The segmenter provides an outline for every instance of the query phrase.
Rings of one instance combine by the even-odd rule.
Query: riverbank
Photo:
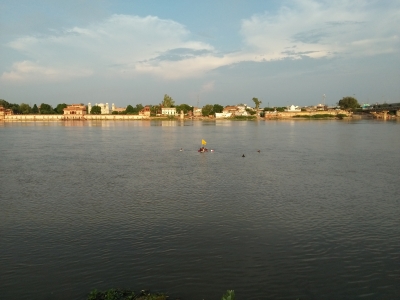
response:
[[[170,297],[163,293],[151,293],[147,290],[143,290],[137,293],[131,290],[111,289],[103,292],[97,290],[93,290],[88,296],[87,300],[180,300],[180,298],[170,299]],[[232,290],[227,290],[220,300],[235,300],[235,292]]]
[[[67,115],[0,115],[0,121],[11,122],[54,121],[99,121],[120,121],[143,120],[156,120],[163,121],[167,120],[186,121],[190,120],[195,121],[204,121],[227,120],[237,121],[274,120],[312,120],[329,119],[333,120],[354,119],[395,119],[400,117],[400,116],[385,114],[362,114],[364,115],[355,114],[344,111],[315,111],[311,112],[278,112],[266,113],[263,117],[251,116],[236,116],[228,118],[203,117],[191,117],[171,116],[154,117],[139,115]]]
[[[173,300],[181,300],[178,298],[174,299],[170,299],[166,294],[160,293],[150,293],[150,291],[144,290],[137,293],[131,290],[114,289],[110,289],[105,291],[101,291],[95,290],[91,291],[86,300],[168,300],[166,299]]]

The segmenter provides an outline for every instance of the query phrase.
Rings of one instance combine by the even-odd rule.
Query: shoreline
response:
[[[116,119],[110,118],[89,118],[91,119],[83,118],[66,119],[60,118],[27,118],[23,117],[11,118],[6,118],[0,121],[0,123],[33,122],[70,122],[103,121],[161,121],[182,122],[186,122],[190,121],[195,122],[214,122],[229,121],[234,122],[253,121],[266,121],[264,122],[273,121],[312,121],[325,120],[335,121],[354,120],[396,120],[400,119],[400,118],[396,116],[392,116],[384,118],[365,117],[353,116],[346,117],[291,117],[259,118],[245,119],[223,118],[187,118],[183,119],[175,118],[161,118],[157,117],[153,118],[152,117],[140,118],[120,118]]]
[[[42,114],[28,115],[0,115],[0,122],[22,122],[51,121],[53,122],[62,121],[135,121],[139,120],[144,121],[260,121],[293,120],[347,120],[352,119],[357,120],[362,119],[366,120],[369,119],[374,120],[378,119],[385,120],[394,120],[400,118],[400,115],[378,114],[355,114],[342,111],[335,112],[325,111],[304,112],[300,113],[288,112],[266,113],[264,117],[254,116],[239,116],[227,118],[203,117],[184,117],[183,115],[169,116],[162,117],[158,116],[130,115],[113,115],[109,114],[105,115],[92,115],[88,114],[82,115],[46,115]]]

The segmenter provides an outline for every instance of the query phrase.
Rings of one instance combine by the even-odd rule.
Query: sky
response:
[[[114,103],[118,107],[159,104],[167,93],[176,103],[202,107],[207,104],[233,105],[242,103],[254,107],[253,96],[262,101],[261,107],[270,107],[294,105],[307,106],[320,104],[334,105],[345,96],[355,97],[361,104],[400,102],[400,0],[337,0],[333,1],[301,0],[264,1],[250,0],[208,0],[196,1],[170,0],[0,0],[0,98],[12,103],[40,104],[45,103],[55,106],[60,103],[72,104],[77,103]]]

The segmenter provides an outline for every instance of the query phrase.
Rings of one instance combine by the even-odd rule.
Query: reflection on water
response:
[[[0,132],[1,171],[0,216],[0,292],[4,299],[84,299],[89,290],[115,287],[163,291],[183,299],[219,299],[226,289],[235,289],[238,299],[393,299],[399,296],[399,201],[398,194],[398,122],[276,121],[266,122],[132,121],[97,121],[3,123]],[[216,151],[201,154],[196,151],[204,138],[208,147]]]

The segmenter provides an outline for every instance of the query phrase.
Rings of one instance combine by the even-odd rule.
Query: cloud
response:
[[[209,54],[211,53],[211,51],[203,49],[201,50],[197,50],[185,48],[176,48],[178,49],[173,49],[165,52],[160,55],[153,60],[155,61],[159,60],[160,61],[164,60],[173,61],[178,61],[191,58],[198,56]]]
[[[1,75],[1,80],[13,81],[53,81],[88,76],[132,78],[144,74],[168,80],[202,77],[212,70],[244,62],[262,62],[286,59],[319,58],[327,58],[337,56],[364,56],[399,52],[400,5],[390,5],[389,1],[385,7],[374,1],[348,1],[344,0],[332,1],[296,0],[283,2],[282,6],[276,11],[267,11],[242,20],[240,32],[242,39],[235,44],[236,52],[221,53],[210,44],[198,41],[185,26],[172,20],[161,19],[154,16],[143,17],[117,14],[113,15],[101,22],[93,23],[85,27],[73,27],[60,30],[52,30],[50,35],[25,36],[11,41],[8,46],[25,56],[24,60],[13,64]]]
[[[2,73],[1,79],[8,82],[12,82],[31,81],[35,82],[44,79],[48,81],[62,81],[67,80],[73,78],[86,77],[92,75],[92,71],[90,70],[80,68],[68,67],[59,68],[53,67],[45,67],[33,62],[29,61],[21,61],[13,64],[11,71]]]
[[[213,81],[205,83],[202,87],[201,92],[210,92],[214,90],[215,81]]]
[[[38,76],[46,80],[51,78],[51,73],[57,74],[71,68],[90,70],[92,74],[106,73],[110,76],[117,74],[122,76],[146,72],[154,73],[158,76],[176,78],[178,73],[165,70],[161,67],[169,68],[173,61],[186,60],[190,61],[208,53],[214,49],[210,45],[189,39],[190,34],[183,25],[170,20],[164,20],[150,16],[142,18],[136,16],[114,15],[101,23],[93,24],[86,28],[75,27],[61,31],[55,31],[49,36],[28,36],[17,39],[7,44],[12,48],[31,58],[31,65],[36,67],[30,68],[30,72],[26,72],[26,61],[13,64],[12,71],[3,73],[2,79],[30,80],[29,74],[36,72]],[[184,77],[191,72],[184,72]]]
[[[300,0],[291,1],[289,5],[282,6],[276,14],[266,13],[255,15],[248,19],[242,21],[241,33],[247,48],[257,53],[266,60],[281,59],[288,57],[295,59],[305,56],[314,58],[323,57],[330,57],[336,55],[349,55],[360,56],[398,51],[398,28],[400,28],[400,11],[398,6],[382,8],[377,8],[374,1],[323,1]],[[361,42],[368,40],[368,46]]]

